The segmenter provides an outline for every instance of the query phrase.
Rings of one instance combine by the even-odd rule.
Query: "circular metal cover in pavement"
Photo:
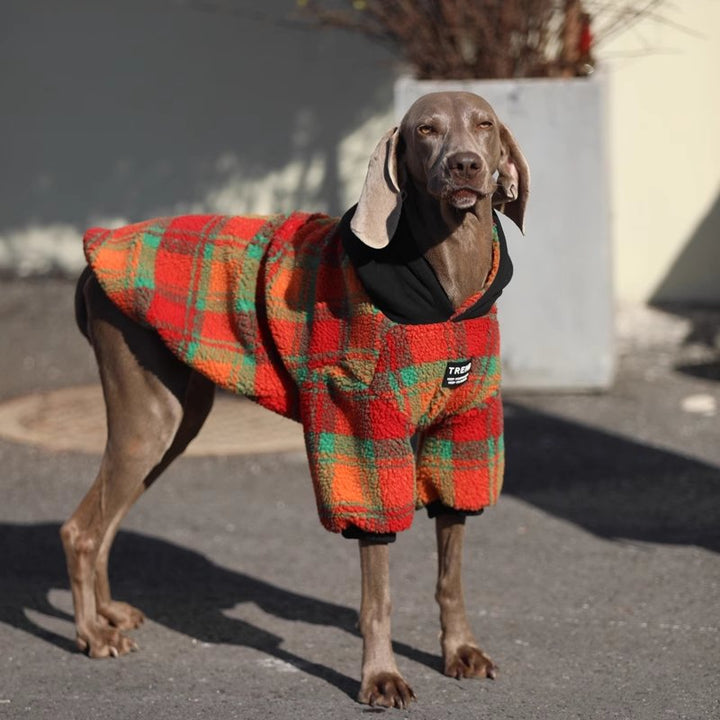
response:
[[[105,409],[100,385],[69,388],[19,397],[0,403],[0,437],[53,450],[60,450],[99,453],[103,450],[106,434]],[[212,411],[202,430],[186,451],[186,455],[229,455],[302,450],[304,446],[302,431],[299,424],[276,415],[243,398],[218,394]]]

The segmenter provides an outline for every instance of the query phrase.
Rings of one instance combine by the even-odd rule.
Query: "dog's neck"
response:
[[[479,200],[474,207],[468,210],[458,210],[443,202],[433,201],[418,197],[417,191],[408,193],[403,206],[410,230],[418,244],[418,248],[430,264],[454,308],[458,308],[469,298],[483,289],[492,266],[493,215],[490,196]]]

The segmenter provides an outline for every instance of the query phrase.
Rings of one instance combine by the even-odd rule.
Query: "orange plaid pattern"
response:
[[[353,526],[369,532],[386,533],[409,528],[416,508],[437,501],[459,510],[475,511],[496,501],[502,484],[503,450],[498,327],[494,310],[482,317],[421,325],[399,324],[387,319],[370,300],[342,246],[337,219],[297,212],[289,216],[254,217],[190,216],[154,220],[114,230],[93,229],[85,235],[86,259],[110,298],[129,316],[154,328],[171,350],[182,360],[224,388],[247,396],[271,410],[302,422],[320,518],[325,527],[337,532]],[[416,455],[409,439],[418,431],[421,439]],[[463,372],[451,385],[447,374]]]

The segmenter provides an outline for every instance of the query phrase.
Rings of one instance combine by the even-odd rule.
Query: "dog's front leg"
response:
[[[496,668],[491,659],[481,651],[477,643],[467,620],[462,583],[462,556],[464,540],[465,517],[441,513],[436,519],[436,527],[438,554],[438,576],[436,598],[440,608],[441,638],[445,674],[459,679],[463,677],[495,677]]]
[[[387,542],[379,544],[359,539],[362,581],[362,593],[359,626],[363,639],[362,677],[358,702],[389,707],[406,708],[415,697],[413,692],[398,671],[391,645],[391,611],[389,565],[389,550]]]

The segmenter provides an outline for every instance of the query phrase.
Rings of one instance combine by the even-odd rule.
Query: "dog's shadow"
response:
[[[283,648],[283,638],[242,619],[228,616],[227,611],[242,603],[252,603],[266,613],[280,619],[337,628],[359,637],[356,611],[348,607],[290,591],[251,576],[216,565],[203,555],[168,541],[129,531],[120,531],[114,544],[112,558],[113,588],[117,596],[141,608],[151,620],[201,642],[235,644],[252,648],[291,665],[301,671],[324,680],[352,697],[357,695],[359,682],[321,663],[311,661]],[[68,587],[64,558],[59,540],[59,525],[51,523],[28,525],[0,523],[0,546],[4,555],[0,571],[4,600],[0,605],[0,621],[70,652],[77,652],[73,638],[46,629],[32,620],[32,611],[64,620],[71,620],[70,615],[51,604],[48,597],[51,590]],[[397,654],[441,671],[441,661],[439,657],[399,642],[393,642]]]

